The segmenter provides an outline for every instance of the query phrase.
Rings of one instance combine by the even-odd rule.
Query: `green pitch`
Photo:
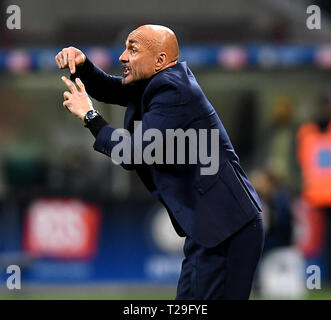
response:
[[[103,290],[101,293],[96,291],[76,292],[66,292],[64,289],[63,292],[59,291],[55,292],[31,293],[26,292],[22,293],[15,292],[11,293],[0,292],[0,300],[174,300],[175,292],[172,293],[168,292],[162,292],[162,290],[158,290],[154,292],[128,292],[122,293],[110,292],[108,293]],[[307,295],[302,298],[304,300],[331,300],[331,288],[321,290],[311,290]],[[264,300],[264,297],[251,294],[251,300]]]

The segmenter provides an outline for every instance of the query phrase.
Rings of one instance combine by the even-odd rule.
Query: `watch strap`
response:
[[[101,115],[99,115],[87,123],[86,122],[85,127],[89,129],[95,138],[98,134],[104,126],[108,125],[108,124]]]
[[[100,114],[97,110],[93,109],[92,109],[88,111],[85,116],[84,119],[85,124],[89,123],[90,121],[99,116],[100,116]]]

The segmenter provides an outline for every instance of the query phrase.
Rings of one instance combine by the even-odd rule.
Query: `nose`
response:
[[[129,62],[128,61],[127,50],[124,50],[120,57],[119,56],[119,61],[123,63]]]

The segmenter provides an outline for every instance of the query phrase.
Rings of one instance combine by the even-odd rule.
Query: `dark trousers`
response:
[[[230,300],[249,299],[254,275],[263,250],[264,236],[263,223],[260,218],[250,222],[237,232],[223,242],[212,248],[205,248],[201,246],[188,237],[185,239],[184,250],[185,258],[182,264],[182,268],[177,288],[177,293],[176,300]]]

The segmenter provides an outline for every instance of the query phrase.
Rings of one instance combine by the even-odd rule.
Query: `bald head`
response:
[[[131,32],[128,37],[126,43],[126,49],[121,56],[119,60],[123,63],[124,69],[124,83],[128,83],[134,81],[148,78],[157,73],[176,64],[179,54],[178,42],[174,33],[172,30],[164,26],[156,25],[143,25]]]
[[[176,61],[178,59],[179,51],[177,39],[173,31],[167,27],[159,25],[143,25],[131,32],[129,36],[134,36],[139,37],[146,46],[148,48],[156,53],[166,52],[169,62]]]

